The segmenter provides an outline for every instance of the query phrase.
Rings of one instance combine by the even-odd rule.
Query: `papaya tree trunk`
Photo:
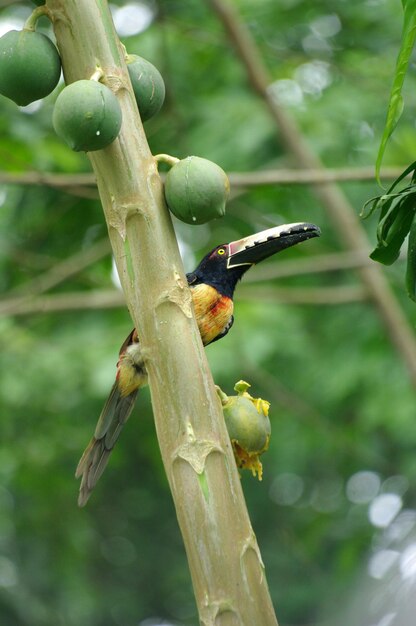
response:
[[[102,82],[114,91],[121,105],[123,120],[120,135],[108,148],[88,154],[95,173],[113,250],[129,310],[140,337],[148,371],[152,404],[160,448],[188,558],[201,624],[208,626],[276,626],[277,622],[269,594],[260,552],[251,526],[222,413],[195,320],[190,293],[184,273],[169,213],[166,208],[157,167],[148,146],[126,68],[124,51],[115,32],[106,0],[47,0],[62,61],[66,83],[88,78],[99,68],[103,71]]]

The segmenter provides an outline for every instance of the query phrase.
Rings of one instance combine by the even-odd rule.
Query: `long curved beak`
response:
[[[228,244],[229,254],[227,261],[227,268],[232,268],[244,265],[252,265],[257,263],[282,250],[312,238],[320,236],[321,232],[318,226],[310,223],[292,223],[271,228],[230,243]]]

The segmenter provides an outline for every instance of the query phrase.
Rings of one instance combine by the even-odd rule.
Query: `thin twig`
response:
[[[6,300],[0,301],[0,317],[51,313],[78,310],[103,309],[125,307],[125,300],[122,294],[113,288],[108,290],[94,290],[78,292],[68,292],[60,294],[52,294]],[[365,290],[359,286],[346,285],[337,287],[307,288],[285,288],[281,287],[263,288],[257,288],[250,286],[241,286],[239,290],[239,299],[244,300],[256,301],[260,300],[274,303],[287,304],[335,305],[350,302],[361,301],[366,298]]]
[[[37,298],[43,293],[63,282],[110,253],[111,247],[107,237],[92,245],[88,249],[78,252],[73,256],[55,264],[53,267],[29,281],[9,291],[0,301],[0,315],[12,315],[20,311],[24,312],[27,308],[29,312],[41,312],[44,304]],[[60,295],[50,297],[56,297],[58,303]]]
[[[324,171],[324,167],[317,155],[312,151],[293,118],[283,109],[269,88],[272,80],[268,73],[252,36],[240,18],[235,7],[228,0],[207,0],[222,22],[232,44],[247,74],[248,79],[252,87],[264,101],[279,130],[279,136],[286,148],[295,158],[301,168]],[[406,364],[413,384],[416,385],[416,339],[412,329],[380,268],[376,264],[362,267],[357,270],[365,287],[378,310],[393,343]],[[325,208],[341,240],[348,249],[362,251],[370,248],[367,236],[354,210],[341,190],[333,183],[328,182],[314,185],[313,190]]]
[[[374,166],[365,166],[361,167],[351,167],[332,169],[274,169],[240,173],[231,171],[228,175],[230,180],[231,187],[247,187],[263,185],[288,184],[304,185],[305,184],[319,184],[329,182],[343,182],[366,181],[376,183],[374,170]],[[396,180],[404,170],[400,167],[390,167],[383,170],[381,175],[382,179],[389,180]]]
[[[3,301],[0,304],[0,316],[15,316],[51,313],[79,310],[91,310],[125,307],[126,303],[122,293],[114,289],[109,290],[95,290],[46,295]]]
[[[360,285],[343,285],[335,287],[316,287],[312,288],[298,287],[262,287],[246,286],[242,285],[239,290],[239,299],[250,300],[257,302],[267,302],[285,304],[335,305],[362,301],[367,299],[368,295],[364,287]]]
[[[256,266],[244,279],[244,283],[256,283],[273,279],[288,277],[297,275],[312,274],[353,269],[370,265],[374,263],[369,257],[367,251],[358,252],[343,252],[313,256],[313,260],[302,258]]]
[[[374,167],[369,166],[326,169],[293,169],[289,168],[260,170],[252,172],[229,172],[228,177],[233,188],[257,186],[261,185],[292,184],[296,185],[313,184],[320,184],[326,182],[347,182],[362,181],[375,182]],[[79,194],[84,187],[96,187],[95,175],[87,173],[82,174],[60,174],[32,171],[15,173],[3,171],[0,175],[0,184],[21,185],[42,185],[57,188],[61,188],[68,192],[75,189]],[[389,167],[382,170],[382,179],[394,181],[403,171],[403,167]]]
[[[81,251],[30,281],[8,292],[0,301],[0,315],[22,315],[30,313],[49,312],[87,308],[110,308],[124,305],[124,300],[119,297],[118,292],[109,290],[64,294],[53,294],[43,298],[39,298],[42,294],[80,272],[85,268],[109,254],[110,247],[107,239],[102,239],[86,251]],[[364,252],[360,254],[348,252],[314,256],[313,263],[309,259],[297,259],[258,267],[244,279],[245,284],[240,289],[243,298],[250,299],[258,297],[250,286],[268,280],[308,274],[353,269],[372,262]],[[334,288],[316,288],[312,289],[278,288],[274,287],[261,292],[261,297],[271,301],[291,303],[334,304],[365,299],[365,294],[359,288],[348,286]]]
[[[278,416],[281,408],[286,409],[296,414],[296,418],[299,422],[315,429],[319,432],[333,433],[334,440],[337,440],[337,448],[357,454],[357,442],[351,439],[348,432],[344,429],[339,429],[339,427],[330,416],[322,413],[317,406],[314,406],[313,399],[309,396],[303,397],[294,390],[284,384],[278,374],[272,374],[267,369],[257,362],[246,360],[244,370],[253,386],[262,386],[265,390],[265,395],[271,402],[271,419],[273,424],[274,416]],[[309,622],[307,626],[313,626]],[[267,465],[267,455],[266,457],[266,467]],[[362,446],[366,446],[363,442]]]
[[[0,184],[36,185],[42,185],[54,187],[71,187],[96,186],[96,180],[94,174],[89,173],[67,174],[60,174],[34,171],[20,172],[8,172],[4,171],[0,173]]]
[[[56,264],[51,268],[42,274],[8,292],[7,296],[7,300],[19,300],[36,295],[40,295],[78,273],[93,263],[110,254],[111,248],[109,241],[105,238],[97,242],[86,249],[78,252],[72,256]],[[0,306],[4,305],[4,300],[0,300]]]

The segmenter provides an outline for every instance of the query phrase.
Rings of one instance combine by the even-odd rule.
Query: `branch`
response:
[[[4,299],[0,303],[0,316],[21,316],[37,314],[44,314],[77,310],[94,310],[109,309],[125,307],[126,302],[123,294],[115,289],[68,292],[60,294],[52,294],[21,298]],[[240,286],[239,291],[240,299],[257,302],[261,299],[268,302],[279,303],[283,305],[290,304],[335,305],[365,300],[367,296],[365,291],[361,286],[343,285],[344,286],[311,288],[280,287],[258,288],[250,286]]]
[[[247,286],[240,286],[239,295],[241,299],[251,300],[255,302],[266,302],[285,304],[335,305],[366,300],[368,295],[364,287],[351,285],[342,285],[344,286],[312,288],[297,287],[283,288],[285,287],[274,288]]]
[[[116,308],[125,305],[125,300],[117,290],[100,290],[49,295],[41,298],[42,293],[77,273],[109,252],[108,240],[101,240],[89,249],[75,255],[28,283],[8,292],[0,301],[0,315],[20,315],[56,312],[71,310]],[[346,252],[314,256],[312,264],[310,259],[297,259],[272,263],[257,267],[245,277],[244,282],[238,294],[247,299],[255,299],[254,291],[250,290],[251,285],[270,280],[294,276],[352,269],[372,263],[366,253],[359,254]],[[267,289],[267,299],[285,304],[292,303],[336,304],[365,299],[365,294],[361,288],[341,285],[336,288],[286,288],[273,286]]]
[[[256,267],[244,279],[245,284],[298,275],[312,274],[352,269],[370,265],[374,262],[368,257],[367,251],[360,252],[345,252],[321,255],[315,255],[312,260],[311,258],[306,259],[302,258],[285,261],[281,261],[278,263],[268,263]]]
[[[374,167],[370,166],[330,169],[269,169],[250,172],[228,172],[231,188],[250,187],[264,185],[291,184],[295,185],[318,184],[328,182],[364,181],[375,182]],[[59,174],[33,171],[16,173],[3,171],[0,175],[0,184],[17,185],[42,185],[54,188],[60,188],[68,192],[75,189],[79,192],[86,187],[91,187],[90,193],[96,188],[96,177],[92,174]],[[403,171],[403,167],[389,167],[382,170],[382,178],[386,180],[395,180]]]
[[[309,184],[319,184],[328,182],[367,181],[376,183],[374,167],[370,166],[367,167],[351,167],[332,169],[278,169],[262,170],[244,173],[232,172],[228,174],[230,181],[232,187],[247,187],[263,185],[290,184],[300,185]],[[395,180],[403,172],[403,168],[399,167],[391,167],[383,169],[382,174],[383,179],[389,180],[390,179]]]
[[[50,269],[31,280],[9,291],[7,295],[0,299],[0,315],[26,314],[26,312],[40,313],[48,311],[48,298],[41,300],[38,296],[68,279],[103,257],[109,255],[111,248],[107,238],[94,244],[90,248],[77,253],[71,257],[55,265]],[[66,310],[64,293],[48,297],[52,299],[56,297],[57,308],[53,310]],[[77,306],[71,308],[85,308]]]
[[[317,155],[313,153],[293,118],[282,108],[269,88],[272,80],[266,69],[254,40],[248,30],[242,22],[235,7],[227,0],[207,0],[222,22],[232,44],[246,72],[249,81],[252,87],[264,101],[279,130],[279,135],[286,148],[295,158],[300,167],[313,170],[326,171]],[[411,380],[416,386],[416,339],[413,330],[401,309],[381,269],[374,263],[372,266],[358,268],[359,275],[380,315],[385,325],[390,338],[407,366]],[[341,240],[348,249],[355,251],[370,250],[368,238],[347,198],[335,184],[331,183],[314,184],[313,190],[324,206]]]
[[[10,172],[2,171],[0,174],[0,184],[21,185],[42,185],[57,188],[65,188],[91,186],[96,187],[96,178],[92,173],[76,174],[60,174],[34,171],[24,172]]]
[[[268,370],[257,363],[252,363],[249,361],[245,363],[245,368],[247,375],[254,383],[261,384],[267,392],[267,396],[275,400],[273,407],[275,404],[296,414],[296,419],[300,421],[305,427],[314,429],[318,432],[327,432],[335,440],[342,443],[338,444],[342,450],[351,452],[351,454],[357,454],[357,442],[351,438],[347,430],[343,429],[340,430],[338,426],[330,416],[321,413],[318,408],[314,406],[310,397],[304,398],[297,394],[296,391],[288,387],[283,383],[278,374],[271,374]],[[314,626],[324,626],[321,621]],[[312,626],[312,623],[308,622],[306,626]]]
[[[5,299],[0,302],[0,316],[21,316],[37,314],[44,314],[60,312],[67,312],[77,310],[96,310],[126,307],[126,302],[123,294],[115,289],[99,290],[73,292],[68,292],[60,294],[55,294],[22,298]]]
[[[63,261],[56,263],[53,267],[29,281],[8,292],[7,297],[13,296],[28,297],[43,293],[63,282],[72,276],[77,274],[90,265],[110,254],[111,248],[109,241],[105,238],[97,242],[87,249],[81,251],[68,258]],[[2,300],[0,300],[1,307]]]

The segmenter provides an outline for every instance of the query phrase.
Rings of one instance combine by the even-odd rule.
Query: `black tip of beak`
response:
[[[309,223],[294,223],[275,227],[249,236],[229,244],[228,268],[256,264],[274,254],[294,245],[312,238],[320,236],[321,232],[317,225]]]

